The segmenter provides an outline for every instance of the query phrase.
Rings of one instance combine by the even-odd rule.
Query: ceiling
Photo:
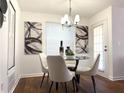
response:
[[[124,8],[124,0],[112,0],[113,7],[114,6],[120,7]]]
[[[70,0],[18,0],[19,2],[20,8],[21,6],[22,11],[33,12],[46,13],[50,14],[48,13],[52,14],[63,15],[66,13],[68,13],[69,1]],[[78,13],[79,14],[82,16],[87,17],[91,16],[100,11],[101,10],[102,10],[110,5],[111,5],[111,0],[72,0],[72,14],[74,14],[74,15]]]

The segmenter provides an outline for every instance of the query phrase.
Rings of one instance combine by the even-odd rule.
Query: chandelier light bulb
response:
[[[65,24],[65,20],[63,16],[61,19],[61,23],[62,25]]]
[[[64,19],[66,24],[68,24],[69,18],[68,14],[65,14]]]
[[[78,24],[80,20],[80,16],[78,14],[75,16],[74,23],[74,24]]]
[[[70,20],[69,19],[67,24],[70,26],[71,24]]]

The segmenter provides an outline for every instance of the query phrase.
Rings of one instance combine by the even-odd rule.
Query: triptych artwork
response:
[[[42,24],[39,22],[35,22],[25,21],[24,23],[25,39],[25,54],[28,55],[37,54],[42,52],[42,41],[43,43],[42,38]],[[75,43],[75,53],[78,54],[88,53],[88,26],[76,26],[76,30],[75,35],[76,38]]]

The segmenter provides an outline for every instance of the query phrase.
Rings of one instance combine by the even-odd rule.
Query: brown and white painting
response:
[[[88,53],[88,26],[76,26],[76,54]]]
[[[26,21],[25,23],[24,21],[24,25],[25,37],[25,51],[24,49],[25,53],[25,54],[30,55],[34,54],[38,54],[42,52],[42,24],[39,22],[32,22]]]

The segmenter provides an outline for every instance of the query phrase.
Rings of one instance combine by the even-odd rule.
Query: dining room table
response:
[[[85,60],[90,58],[87,56],[74,56],[72,57],[64,57],[64,58],[66,65],[70,71],[76,72],[77,68],[79,64],[80,59],[81,60]],[[79,74],[75,74],[77,82],[80,83],[80,75]]]
[[[64,58],[67,66],[69,70],[74,71],[76,71],[77,67],[79,63],[80,58],[76,57],[71,57],[73,58]],[[70,63],[66,62],[68,61],[72,61]]]

